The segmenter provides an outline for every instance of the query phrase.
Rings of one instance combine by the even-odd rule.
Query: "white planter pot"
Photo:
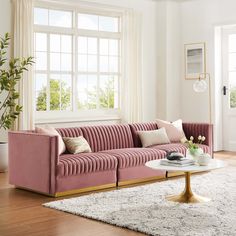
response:
[[[3,172],[7,171],[8,167],[8,143],[4,142],[0,142],[0,172]]]
[[[187,149],[186,153],[186,157],[190,159],[193,159],[197,164],[199,156],[203,154],[204,153],[202,148],[199,148],[195,150],[194,155],[191,153],[189,149]]]

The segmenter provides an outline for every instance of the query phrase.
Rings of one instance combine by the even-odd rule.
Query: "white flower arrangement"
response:
[[[199,150],[199,144],[201,144],[206,140],[205,136],[199,135],[198,138],[198,142],[196,143],[192,142],[194,141],[194,137],[192,136],[191,135],[188,141],[188,139],[182,140],[184,141],[183,143],[187,144],[189,150],[192,155],[196,155],[195,154],[197,150],[198,148]]]

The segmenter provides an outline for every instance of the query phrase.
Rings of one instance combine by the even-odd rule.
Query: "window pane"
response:
[[[110,57],[109,58],[109,71],[112,72],[118,72],[118,57],[112,57],[114,56]]]
[[[81,29],[94,30],[98,30],[98,17],[97,15],[83,14],[78,14],[78,28]]]
[[[66,54],[62,53],[61,56],[61,71],[71,71],[72,69],[72,55],[70,54]]]
[[[108,55],[108,39],[100,39],[100,55]]]
[[[88,38],[88,54],[97,54],[97,38]]]
[[[100,56],[100,71],[103,72],[108,72],[108,56]]]
[[[49,24],[50,26],[65,27],[69,28],[72,27],[72,12],[66,11],[50,10],[49,11]]]
[[[119,80],[118,76],[113,76],[114,84],[114,89],[117,93],[119,90]]]
[[[39,111],[45,111],[47,107],[47,96],[46,92],[47,84],[47,75],[45,74],[36,74],[35,77],[35,82],[36,100],[36,110]]]
[[[60,53],[50,53],[50,70],[55,71],[60,71],[61,67],[60,69]]]
[[[113,97],[114,91],[113,86],[113,82],[109,76],[100,76],[100,81],[99,87],[100,85],[99,95],[99,99],[100,107],[103,108],[110,108],[108,107],[113,106],[114,100],[114,95]]]
[[[92,91],[96,93],[97,91],[97,76],[95,75],[89,75],[87,78],[87,85],[88,91]]]
[[[62,35],[61,38],[61,52],[65,52],[70,53],[72,52],[72,36],[66,35]]]
[[[110,39],[109,42],[109,55],[118,55],[118,40],[116,40]]]
[[[87,109],[87,75],[80,75],[78,76],[77,85],[77,95],[78,93],[77,108],[80,109]]]
[[[47,35],[44,33],[35,33],[35,50],[38,51],[42,51],[46,52],[47,50]]]
[[[95,109],[97,106],[97,76],[89,75],[88,78],[88,84],[87,82],[88,88],[87,86],[88,90],[88,109]]]
[[[60,52],[60,35],[56,34],[50,34],[50,51],[53,52]]]
[[[96,72],[97,70],[97,56],[90,56],[89,54],[88,59],[88,71],[91,72]]]
[[[119,97],[118,92],[114,92],[114,107],[115,109],[119,108]]]
[[[78,77],[77,90],[80,92],[87,92],[87,75],[79,75]]]
[[[39,91],[37,92],[36,90],[36,111],[46,111],[47,109],[47,98],[46,89],[44,90]]]
[[[38,74],[38,72],[35,76],[35,89],[36,91],[40,91],[44,90],[47,86],[47,75],[45,74]]]
[[[78,52],[82,54],[86,54],[87,52],[87,37],[78,37]]]
[[[77,106],[79,110],[82,109],[87,109],[87,93],[83,93],[81,91],[78,95],[78,106]]]
[[[41,25],[48,25],[48,9],[40,8],[34,8],[34,24]]]
[[[60,110],[60,93],[56,92],[54,92],[50,91],[50,110]]]
[[[61,78],[62,87],[67,89],[67,88],[71,89],[71,83],[72,79],[71,75],[63,74],[62,73]]]
[[[36,52],[36,61],[35,59],[36,65],[36,70],[46,70],[47,68],[47,54],[44,52]]]
[[[229,35],[229,52],[236,52],[236,34],[231,34],[233,35]]]
[[[71,75],[61,75],[61,110],[71,110],[72,106],[71,105]]]
[[[60,110],[60,99],[61,95],[60,86],[60,75],[51,75],[50,78],[50,110]]]
[[[99,16],[99,31],[116,32],[118,32],[118,18],[112,17],[103,16]]]
[[[79,55],[78,58],[78,70],[81,71],[87,71],[87,55]]]
[[[229,56],[229,70],[231,70],[229,71],[236,70],[236,53],[230,53]]]
[[[50,77],[50,91],[57,92],[61,93],[60,92],[60,76],[61,78],[60,74],[51,74]]]
[[[235,87],[231,88],[230,93],[230,108],[236,108],[236,85]]]

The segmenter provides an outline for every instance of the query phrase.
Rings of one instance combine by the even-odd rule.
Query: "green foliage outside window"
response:
[[[71,96],[70,92],[70,88],[66,87],[66,83],[62,81],[61,84],[59,80],[50,80],[50,110],[67,110],[70,106],[71,102],[70,101],[70,96]],[[47,109],[47,89],[45,85],[39,92],[36,103],[36,110],[39,111],[46,111]]]
[[[100,108],[114,108],[114,83],[113,79],[111,79],[106,82],[104,89],[100,88],[99,91],[99,100]],[[95,92],[89,92],[88,95],[88,107],[96,105],[97,99],[97,93]]]
[[[71,93],[70,88],[66,87],[66,84],[63,82],[61,82],[61,85],[59,80],[50,80],[50,110],[66,110],[71,104],[70,100],[71,96]],[[114,82],[111,78],[111,80],[108,80],[104,87],[104,89],[99,89],[99,99],[100,108],[114,108]],[[97,107],[97,91],[95,86],[94,90],[87,93],[87,102],[85,103],[78,101],[77,106],[78,104],[78,109],[96,109]],[[47,89],[48,88],[44,87],[39,92],[36,102],[36,107],[37,111],[46,111],[47,109]],[[61,107],[60,109],[60,105],[61,103]]]
[[[236,88],[233,88],[230,93],[230,107],[232,108],[236,108]]]

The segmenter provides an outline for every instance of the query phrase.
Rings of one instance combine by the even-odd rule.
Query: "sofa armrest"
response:
[[[44,193],[51,194],[55,194],[55,186],[56,166],[58,162],[58,136],[53,136],[40,134],[29,132],[9,132],[8,136],[9,154],[9,183],[20,187],[30,189]]]
[[[199,135],[204,136],[205,136],[206,139],[203,144],[209,146],[210,150],[210,154],[213,155],[213,126],[212,124],[204,123],[183,123],[183,129],[185,133],[187,139],[188,138],[189,140],[190,136],[193,136],[196,141]]]

